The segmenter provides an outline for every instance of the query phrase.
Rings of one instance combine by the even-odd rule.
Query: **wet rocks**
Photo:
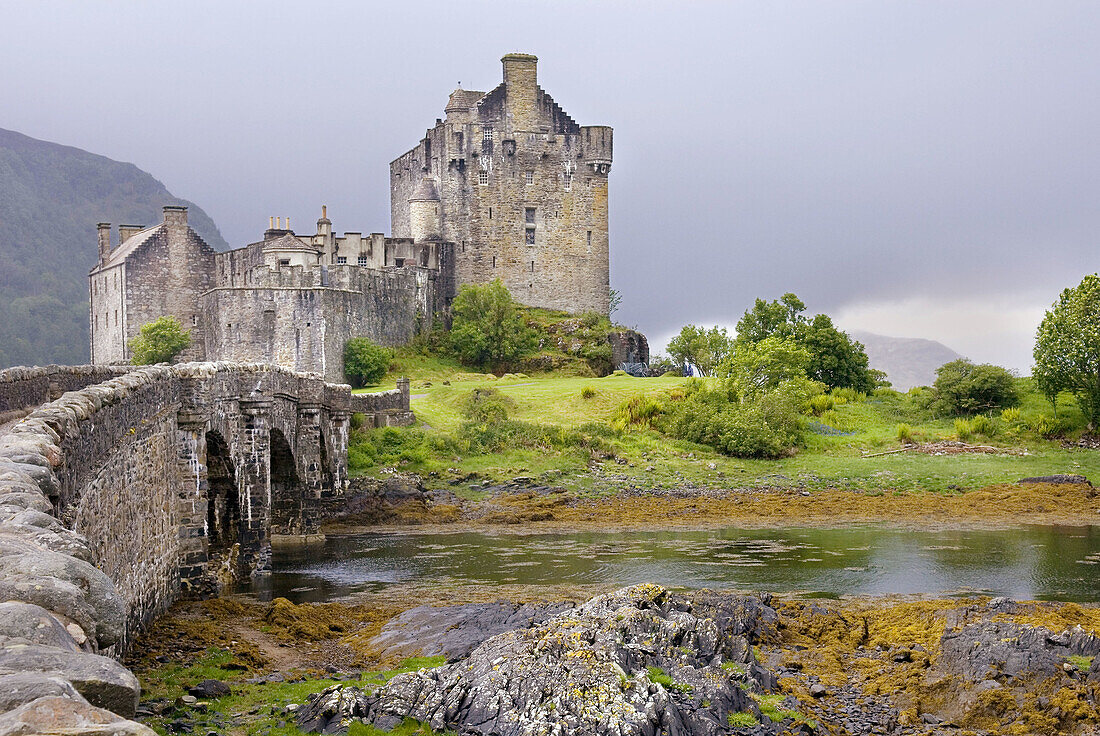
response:
[[[378,635],[371,640],[370,645],[381,653],[383,658],[402,658],[416,655],[429,656],[444,656],[450,661],[464,656],[487,639],[504,632],[528,627],[540,623],[573,607],[573,603],[518,604],[507,602],[485,604],[475,603],[444,607],[421,606],[406,611],[386,624]]]
[[[399,675],[370,696],[355,688],[335,686],[315,696],[299,710],[298,727],[315,732],[339,733],[356,717],[382,728],[391,728],[407,717],[427,723],[435,730],[452,729],[463,733],[508,736],[530,733],[611,735],[672,733],[712,735],[730,733],[731,716],[745,713],[758,733],[771,733],[771,722],[762,716],[750,693],[761,691],[766,672],[756,663],[746,637],[721,631],[713,620],[695,615],[691,601],[653,585],[640,585],[595,598],[578,607],[528,627],[496,635],[472,650],[468,657],[436,669]]]
[[[1041,627],[1025,626],[1004,621],[987,620],[967,625],[957,631],[946,631],[941,642],[942,652],[938,665],[940,669],[975,683],[988,680],[1009,681],[1025,678],[1045,679],[1063,673],[1075,674],[1076,668],[1067,671],[1063,666],[1069,656],[1094,656],[1100,653],[1100,638],[1078,629],[1055,633]]]

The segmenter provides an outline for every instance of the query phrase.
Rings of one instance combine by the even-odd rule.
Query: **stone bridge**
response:
[[[0,371],[0,688],[61,697],[47,709],[59,728],[89,719],[118,718],[93,706],[129,717],[136,706],[137,682],[126,669],[97,653],[118,654],[139,629],[187,590],[213,590],[217,579],[262,574],[270,570],[272,536],[316,532],[325,507],[341,499],[347,487],[347,450],[352,399],[349,387],[274,366],[231,363],[194,363],[141,368],[100,366],[17,368]],[[0,716],[0,732],[8,733],[5,719],[44,717],[39,697],[37,711],[26,704]],[[152,733],[132,723],[117,733]]]

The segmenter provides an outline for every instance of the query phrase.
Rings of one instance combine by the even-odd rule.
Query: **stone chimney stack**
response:
[[[164,222],[171,228],[186,228],[188,224],[187,207],[181,206],[164,206],[163,209]]]
[[[145,229],[143,225],[125,225],[119,224],[119,242],[120,244],[124,242],[129,238],[141,230]]]
[[[327,206],[322,204],[322,213],[321,217],[317,222],[317,234],[326,236],[331,234],[332,230],[332,225],[331,221],[327,216]]]
[[[111,247],[110,238],[111,240],[111,223],[102,222],[97,224],[98,234],[98,247],[99,261],[102,263],[106,261],[110,253]]]
[[[537,57],[529,54],[511,53],[502,58],[504,82],[506,89],[505,107],[512,131],[538,131],[539,121],[537,98]]]

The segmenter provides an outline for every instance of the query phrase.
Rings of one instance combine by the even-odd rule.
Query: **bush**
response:
[[[1021,420],[1021,409],[1014,407],[1002,410],[1001,415],[1001,420],[1006,424],[1015,424]]]
[[[1062,436],[1069,428],[1069,423],[1065,419],[1042,414],[1035,418],[1031,423],[1031,429],[1036,433],[1043,437],[1048,439]]]
[[[1018,404],[1019,400],[1014,378],[1009,371],[1001,367],[988,364],[977,365],[964,358],[943,365],[936,370],[937,377],[933,387],[935,406],[943,412],[963,415],[989,411]]]
[[[390,350],[379,346],[365,337],[357,337],[346,341],[344,349],[344,374],[347,381],[356,388],[377,384],[387,372],[393,355]]]
[[[675,410],[665,424],[667,432],[677,438],[708,445],[725,454],[738,457],[774,458],[784,456],[803,442],[804,432],[801,411],[808,399],[808,390],[820,385],[804,380],[790,380],[771,391],[759,393],[750,399],[742,400],[727,387],[696,389],[687,398],[676,405]]]
[[[139,334],[128,342],[132,353],[131,362],[135,365],[148,365],[170,362],[191,344],[190,330],[185,330],[181,322],[174,316],[163,316],[141,326]]]
[[[896,436],[899,442],[906,443],[906,444],[915,443],[913,431],[911,425],[904,423],[897,425]]]
[[[622,431],[632,427],[647,429],[651,428],[663,411],[663,406],[657,399],[649,396],[637,395],[622,403],[616,410],[611,423],[613,428]]]
[[[582,398],[587,399],[591,399],[597,395],[596,389],[591,386],[586,386],[582,388],[581,393]]]
[[[827,394],[820,394],[810,398],[809,403],[809,410],[815,416],[820,417],[827,411],[832,409],[835,405],[834,399]]]
[[[956,418],[954,421],[954,429],[958,440],[963,441],[968,441],[972,437],[974,430],[970,420],[963,418]]]
[[[476,388],[461,402],[460,410],[464,418],[471,422],[479,424],[488,424],[506,421],[510,411],[514,406],[514,401],[494,388]]]
[[[971,427],[974,433],[988,437],[992,437],[995,433],[995,425],[992,419],[985,415],[976,415],[971,420]]]
[[[524,322],[503,282],[498,279],[488,284],[464,284],[452,304],[452,327],[450,335],[451,349],[459,360],[470,366],[491,366],[495,371],[536,350],[538,336]]]
[[[834,388],[830,393],[833,398],[839,402],[848,403],[864,403],[867,399],[867,394],[848,387]]]

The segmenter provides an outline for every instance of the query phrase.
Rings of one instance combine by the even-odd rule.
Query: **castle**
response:
[[[608,176],[612,155],[612,129],[605,126],[579,126],[537,85],[536,56],[512,53],[503,57],[503,82],[489,93],[457,89],[449,96],[444,115],[414,148],[390,163],[392,236],[347,232],[337,237],[324,207],[314,235],[297,235],[282,218],[272,218],[262,240],[217,254],[188,226],[186,207],[165,207],[163,221],[156,226],[120,225],[117,245],[112,244],[110,223],[99,223],[98,262],[89,275],[91,361],[100,364],[129,362],[128,341],[147,323],[163,315],[173,315],[191,330],[192,343],[179,360],[225,360],[273,363],[343,381],[343,343],[360,335],[387,346],[402,345],[446,315],[459,285],[501,279],[521,304],[578,312],[609,312]]]

